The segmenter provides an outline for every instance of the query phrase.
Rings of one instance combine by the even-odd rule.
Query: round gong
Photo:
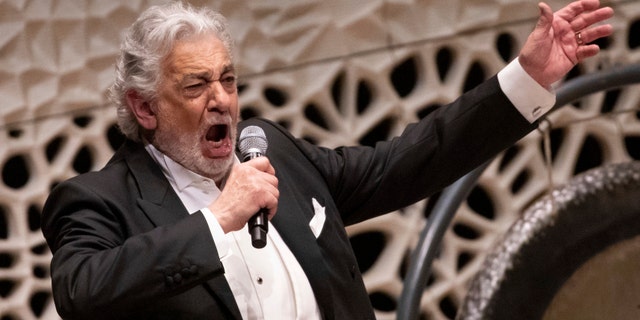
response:
[[[488,255],[481,270],[472,281],[469,291],[458,313],[458,319],[626,319],[640,319],[640,229],[640,161],[599,167],[577,176],[564,186],[556,189],[527,210],[521,219],[517,220]]]
[[[640,319],[640,235],[631,239],[622,241],[607,248],[590,259],[577,270],[562,286],[552,300],[544,315],[543,320],[556,320],[579,319],[583,320],[596,319]]]

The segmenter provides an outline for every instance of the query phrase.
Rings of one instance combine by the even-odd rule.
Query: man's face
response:
[[[233,163],[238,117],[238,101],[235,71],[228,52],[221,41],[213,35],[198,35],[175,43],[174,47],[161,66],[161,78],[158,90],[158,97],[152,107],[156,114],[157,125],[151,142],[162,152],[191,171],[213,179],[218,183],[225,177]]]

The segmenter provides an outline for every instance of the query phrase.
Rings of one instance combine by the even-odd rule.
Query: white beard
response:
[[[187,133],[180,135],[175,135],[158,129],[154,134],[153,140],[153,144],[156,148],[167,156],[187,169],[203,176],[214,180],[218,184],[226,178],[230,171],[234,163],[235,154],[232,152],[227,158],[221,159],[211,159],[203,157],[200,145],[200,136],[196,133]],[[235,128],[232,128],[229,133],[231,137],[232,145],[232,150],[235,150],[235,141],[236,137]]]

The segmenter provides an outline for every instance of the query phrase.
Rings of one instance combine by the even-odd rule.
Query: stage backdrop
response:
[[[445,104],[500,70],[506,63],[513,59],[534,25],[538,11],[535,0],[454,0],[442,1],[398,0],[307,0],[301,1],[199,0],[191,3],[212,6],[228,17],[238,48],[237,56],[241,82],[240,95],[243,118],[262,116],[286,125],[295,135],[325,146],[369,144],[398,134],[405,125],[419,119],[435,106]],[[0,0],[0,204],[0,319],[57,319],[50,292],[49,263],[51,256],[39,229],[41,208],[52,185],[83,172],[102,168],[122,140],[115,126],[115,110],[104,97],[113,77],[113,65],[123,30],[146,8],[163,0],[46,0],[42,1]],[[420,305],[424,319],[453,319],[471,278],[477,271],[488,248],[530,203],[577,173],[607,163],[640,159],[639,87],[592,95],[552,115],[544,127],[528,136],[494,161],[459,211],[448,233]],[[423,202],[349,229],[378,319],[394,319],[410,253],[425,222]],[[568,78],[640,60],[640,2],[631,0],[606,1],[618,11],[612,21],[616,35],[600,43],[604,51],[598,57],[575,67]],[[548,1],[555,10],[568,1]],[[546,162],[542,151],[546,149],[552,151]]]

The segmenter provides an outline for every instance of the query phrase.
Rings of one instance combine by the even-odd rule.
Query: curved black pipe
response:
[[[492,159],[467,174],[442,191],[430,215],[426,226],[422,231],[418,245],[413,252],[407,274],[404,281],[403,289],[397,309],[397,320],[413,320],[419,318],[419,304],[431,270],[431,265],[440,246],[443,236],[458,208],[475,185],[481,174],[492,161]],[[633,84],[640,83],[640,64],[631,64],[580,76],[564,83],[558,90],[556,96],[556,103],[551,112],[567,104],[590,94]]]

